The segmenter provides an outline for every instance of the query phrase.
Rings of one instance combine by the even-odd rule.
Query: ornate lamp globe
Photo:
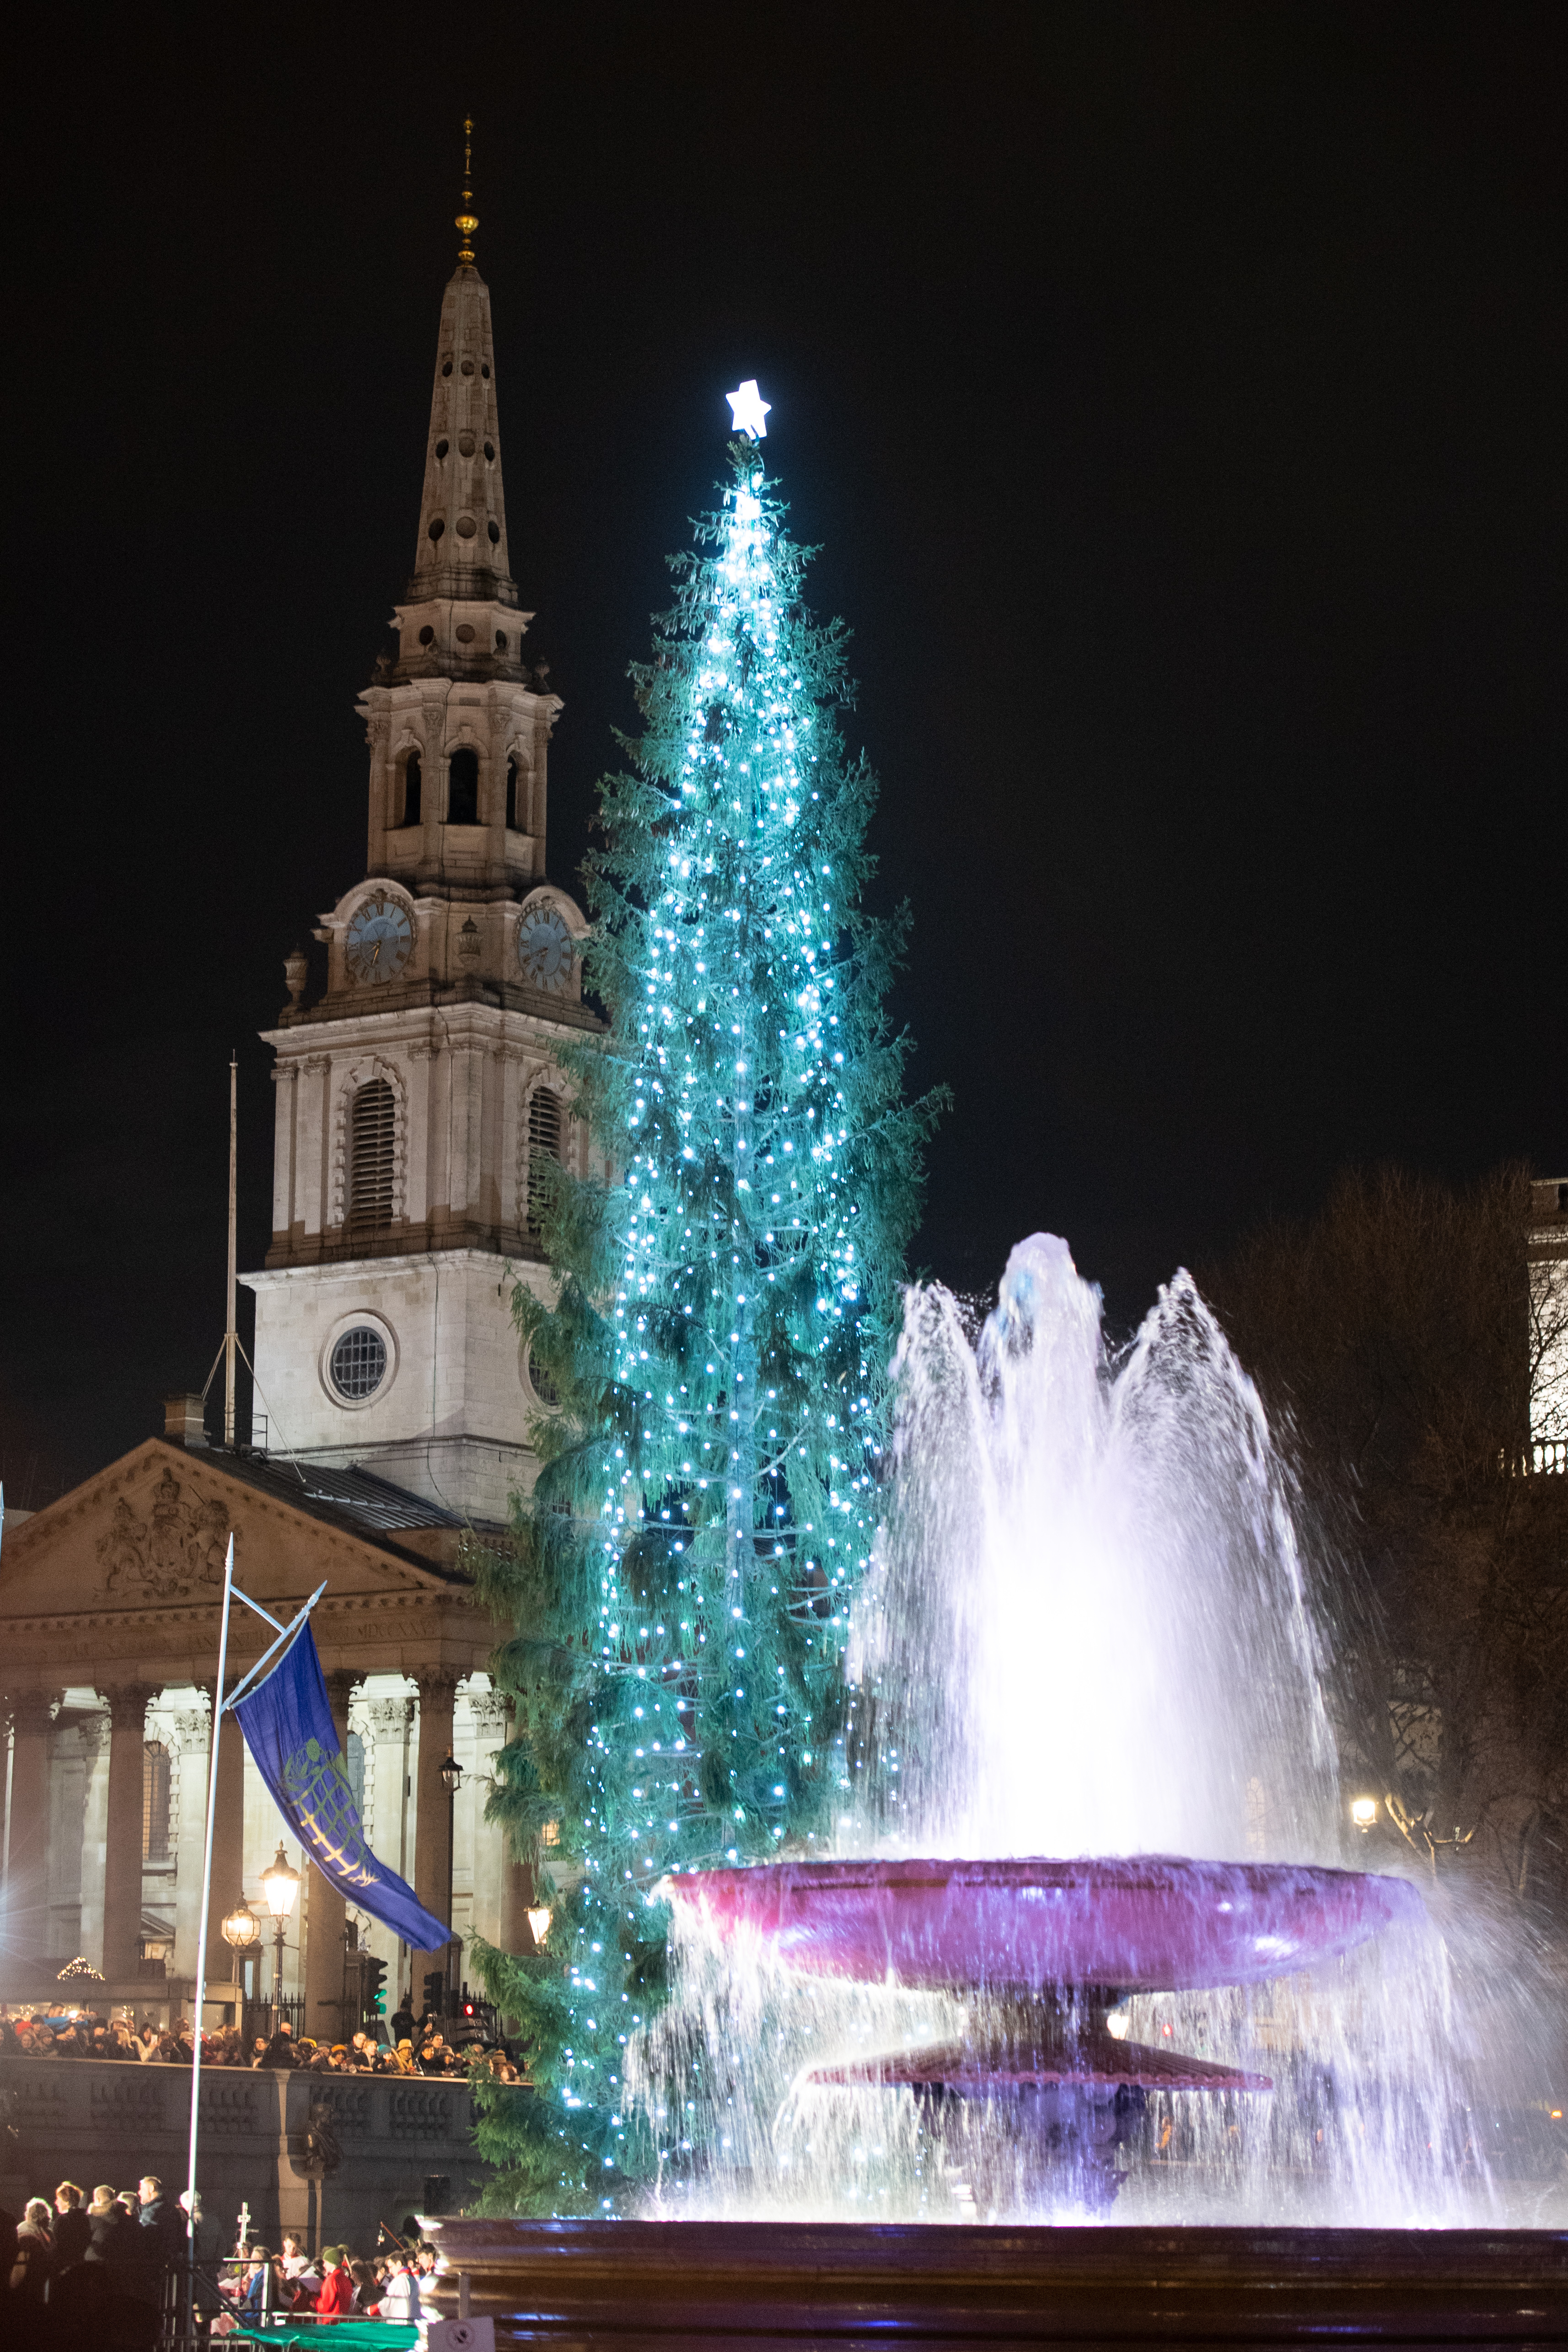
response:
[[[226,1943],[237,1952],[245,1951],[259,1940],[260,1927],[256,1916],[243,1900],[221,1922],[221,1932]]]
[[[463,1777],[463,1769],[449,1752],[439,1768],[442,1782],[448,1794],[456,1794]]]
[[[272,1916],[279,1921],[286,1920],[291,1913],[300,1882],[300,1874],[288,1864],[281,1842],[275,1860],[262,1874],[261,1885]]]

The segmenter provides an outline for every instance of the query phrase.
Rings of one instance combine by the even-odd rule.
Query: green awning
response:
[[[216,2341],[230,2345],[258,2345],[273,2348],[302,2347],[332,2347],[332,2352],[409,2352],[417,2341],[418,2328],[415,2324],[367,2318],[316,2318],[298,2314],[268,2326],[253,2325]]]

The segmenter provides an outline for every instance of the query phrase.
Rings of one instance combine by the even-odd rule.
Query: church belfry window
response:
[[[551,1088],[542,1085],[535,1089],[529,1101],[526,1194],[526,1228],[530,1236],[538,1240],[542,1231],[545,1192],[544,1161],[561,1162],[563,1125],[560,1099]]]
[[[152,1740],[144,1742],[142,1785],[142,1859],[144,1863],[164,1863],[170,1858],[171,1765],[168,1750],[163,1741]]]
[[[400,765],[395,824],[411,827],[421,823],[422,770],[419,753],[412,749],[405,756]]]
[[[479,761],[476,751],[464,748],[452,752],[449,764],[447,821],[449,824],[478,824]]]
[[[506,773],[506,805],[505,823],[509,830],[517,830],[518,768],[515,757],[508,760]]]
[[[349,1171],[347,1224],[352,1233],[364,1234],[387,1229],[393,1219],[395,1144],[395,1098],[391,1085],[378,1077],[357,1089],[351,1105],[348,1145]]]

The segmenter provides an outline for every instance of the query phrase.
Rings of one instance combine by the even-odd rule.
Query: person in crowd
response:
[[[353,2284],[353,2311],[357,2315],[367,2314],[372,2305],[379,2300],[380,2283],[373,2265],[360,2259],[352,2259],[349,2265]]]
[[[190,2225],[190,2236],[196,2264],[210,2272],[221,2262],[226,2252],[226,2234],[220,2220],[205,2214],[200,2192],[187,2190],[181,2191],[177,2202],[183,2215],[195,2217]]]
[[[83,2258],[84,2263],[101,2264],[122,2274],[134,2267],[138,2248],[135,2234],[136,2226],[110,2185],[99,2184],[86,2210],[89,2227],[89,2243]]]
[[[284,2293],[289,2298],[289,2310],[295,2314],[313,2314],[323,2280],[323,2268],[312,2258],[292,2282],[284,2280]]]
[[[283,2274],[286,2280],[292,2283],[310,2266],[309,2257],[298,2234],[289,2231],[282,2235],[280,2246],[280,2263]]]
[[[392,2037],[395,2042],[412,2041],[416,2029],[416,2022],[409,1999],[405,1997],[390,2021]]]
[[[70,2181],[61,2181],[55,2193],[55,2221],[53,2226],[56,2268],[62,2273],[84,2258],[91,2240],[91,2225],[83,2208],[83,2192],[79,2186]]]
[[[287,2294],[279,2266],[265,2245],[256,2244],[250,2248],[248,2273],[238,2307],[243,2314],[252,2316],[266,2310],[278,2310],[287,2307]]]
[[[133,2045],[139,2061],[144,2063],[155,2062],[159,2054],[161,2036],[155,2022],[151,2017],[145,2017],[140,2030],[133,2037]]]
[[[314,2306],[318,2315],[336,2317],[351,2315],[354,2309],[354,2282],[351,2272],[348,2250],[340,2244],[323,2250],[322,2257],[323,2281]]]
[[[372,2315],[388,2320],[416,2324],[422,2315],[418,2278],[415,2268],[405,2254],[399,2252],[390,2258],[388,2270],[377,2305],[372,2306]]]
[[[257,2067],[290,2069],[296,2064],[299,2055],[289,2022],[284,2019],[263,2047],[262,2053],[256,2061]]]
[[[160,2283],[166,2273],[178,2264],[184,2253],[186,2241],[185,2219],[177,2204],[165,2195],[160,2178],[147,2174],[139,2181],[137,2221],[147,2240],[142,2247],[142,2263],[149,2275]]]
[[[45,2200],[35,2198],[26,2201],[23,2221],[16,2226],[15,2252],[9,2275],[10,2294],[29,2305],[43,2305],[57,2266],[55,2249],[50,2226],[50,2209]]]

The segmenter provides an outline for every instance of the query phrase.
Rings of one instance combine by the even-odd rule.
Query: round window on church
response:
[[[385,1378],[389,1356],[383,1335],[368,1326],[356,1326],[342,1334],[331,1349],[329,1367],[331,1382],[342,1397],[352,1402],[361,1402],[374,1393]]]

